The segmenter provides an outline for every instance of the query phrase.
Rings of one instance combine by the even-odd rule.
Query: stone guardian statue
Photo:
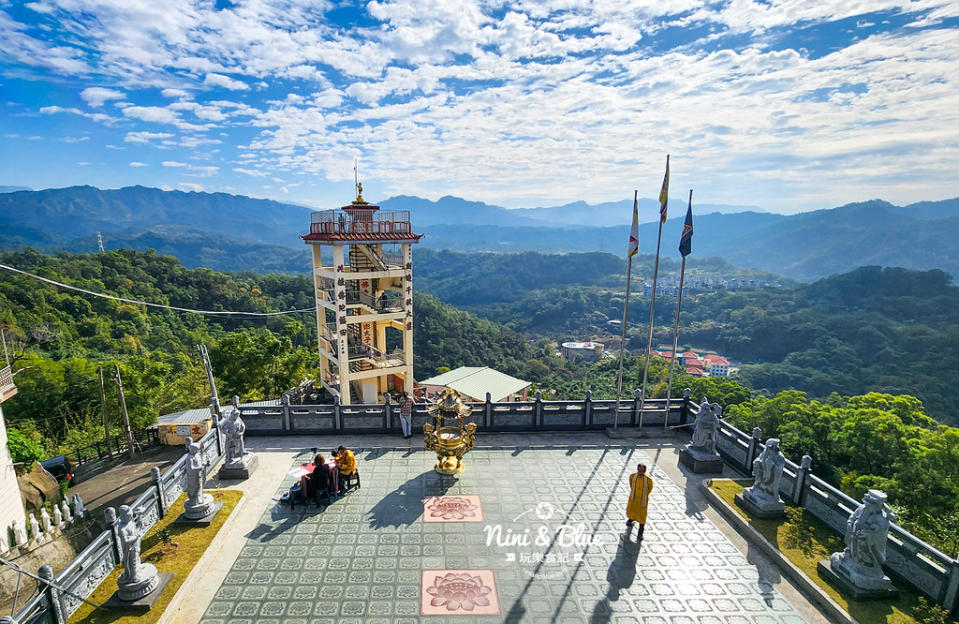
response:
[[[213,498],[202,490],[206,480],[206,472],[208,467],[203,458],[200,446],[188,438],[187,447],[188,451],[184,475],[185,481],[185,488],[188,498],[184,505],[184,517],[188,520],[197,520],[205,517],[213,511],[214,503]]]
[[[246,428],[239,414],[238,410],[234,408],[221,423],[221,431],[224,435],[225,441],[225,463],[229,464],[242,463],[242,459],[245,452],[245,445],[244,436]]]
[[[680,461],[695,473],[721,472],[723,468],[722,457],[716,452],[717,438],[720,426],[721,406],[717,403],[710,404],[707,398],[703,397],[694,425],[694,430],[690,442],[680,451]]]
[[[691,448],[703,451],[703,453],[711,455],[716,453],[716,439],[719,428],[719,416],[721,413],[721,407],[716,403],[710,404],[705,396],[701,403],[700,410],[695,422],[695,426],[691,441]]]
[[[246,451],[244,438],[246,427],[242,420],[238,409],[235,405],[233,408],[219,424],[220,433],[224,436],[224,463],[218,472],[220,479],[247,479],[255,468],[257,462],[255,454]]]
[[[754,459],[752,466],[752,473],[754,477],[754,484],[742,492],[741,499],[737,495],[737,501],[758,517],[767,518],[785,515],[785,505],[779,494],[779,490],[785,464],[785,458],[780,450],[780,440],[776,438],[769,438],[759,456]]]
[[[843,552],[832,553],[829,562],[820,562],[819,567],[820,572],[827,568],[825,575],[857,599],[875,597],[884,597],[896,592],[895,588],[888,576],[883,573],[882,566],[886,558],[886,545],[890,524],[895,519],[893,513],[886,505],[887,495],[881,491],[872,489],[865,494],[862,503],[848,518],[845,536],[845,548]]]
[[[130,506],[124,505],[119,508],[119,515],[115,532],[119,545],[124,570],[118,579],[118,599],[125,601],[134,601],[144,597],[156,589],[159,583],[159,579],[155,565],[140,562],[141,539],[146,530],[139,515],[134,513]]]

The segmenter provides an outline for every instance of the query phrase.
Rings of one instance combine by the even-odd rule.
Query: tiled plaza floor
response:
[[[363,487],[323,508],[274,504],[262,517],[207,610],[203,624],[260,624],[450,622],[634,622],[648,624],[800,624],[804,621],[779,594],[761,583],[756,569],[707,518],[689,511],[685,494],[657,468],[645,538],[641,544],[623,540],[628,477],[638,462],[652,463],[641,450],[611,447],[475,449],[465,456],[466,469],[458,478],[443,477],[432,470],[435,455],[422,450],[356,450]]]

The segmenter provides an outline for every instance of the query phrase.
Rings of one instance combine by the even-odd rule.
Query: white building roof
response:
[[[171,425],[180,424],[196,424],[212,418],[209,408],[202,408],[200,409],[191,409],[161,416],[157,419],[157,424]]]
[[[419,385],[448,387],[477,400],[485,400],[486,393],[490,392],[492,402],[500,402],[528,387],[531,382],[516,378],[488,367],[461,367],[420,382]]]

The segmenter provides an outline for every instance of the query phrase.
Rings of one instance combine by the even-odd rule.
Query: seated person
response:
[[[354,474],[356,470],[356,462],[354,454],[344,446],[340,445],[336,451],[335,458],[340,476],[349,476]]]
[[[330,476],[329,473],[329,468],[323,455],[318,453],[311,464],[305,464],[302,466],[310,472],[301,477],[301,485],[303,493],[307,500],[311,500],[315,499],[317,492],[329,487]]]

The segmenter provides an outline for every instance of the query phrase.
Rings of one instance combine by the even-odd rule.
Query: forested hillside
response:
[[[137,429],[153,422],[158,415],[190,407],[204,407],[210,392],[195,352],[195,344],[208,345],[221,397],[237,394],[246,399],[274,397],[316,372],[314,312],[256,318],[192,313],[125,303],[62,289],[5,271],[0,272],[0,323],[7,324],[6,334],[12,351],[19,394],[3,406],[10,426],[36,432],[52,453],[62,443],[72,444],[99,437],[100,399],[97,367],[119,363],[133,423]],[[29,251],[0,254],[1,263],[82,288],[119,297],[207,311],[271,312],[313,308],[312,282],[307,276],[226,274],[203,269],[186,269],[173,257],[125,250],[99,254],[51,256]],[[417,294],[414,305],[415,375],[425,379],[442,366],[491,365],[520,376],[525,375],[534,351],[520,336],[489,321],[452,308],[425,294]],[[115,392],[108,383],[108,403],[116,406]]]
[[[805,285],[783,282],[783,287],[730,290],[715,285],[704,291],[684,293],[680,335],[681,344],[716,350],[741,364],[740,381],[753,388],[773,393],[792,387],[824,399],[834,392],[851,395],[874,391],[910,394],[921,398],[929,414],[944,422],[959,423],[959,414],[952,410],[948,389],[959,383],[959,289],[943,271],[914,271],[897,268],[867,267]],[[447,301],[532,337],[548,337],[558,341],[611,336],[607,321],[622,319],[625,287],[606,271],[617,271],[617,258],[604,265],[605,254],[542,255],[538,254],[457,254],[453,252],[428,252],[418,274],[418,286]],[[644,349],[649,312],[649,298],[632,294],[629,312],[629,348],[635,352]],[[662,293],[656,298],[655,317],[655,344],[671,342],[676,298]],[[721,261],[710,259],[691,262],[688,275],[710,276]],[[638,256],[633,293],[652,272],[650,259]],[[677,267],[673,261],[661,261],[659,278],[668,280]],[[458,275],[469,288],[454,288]]]

